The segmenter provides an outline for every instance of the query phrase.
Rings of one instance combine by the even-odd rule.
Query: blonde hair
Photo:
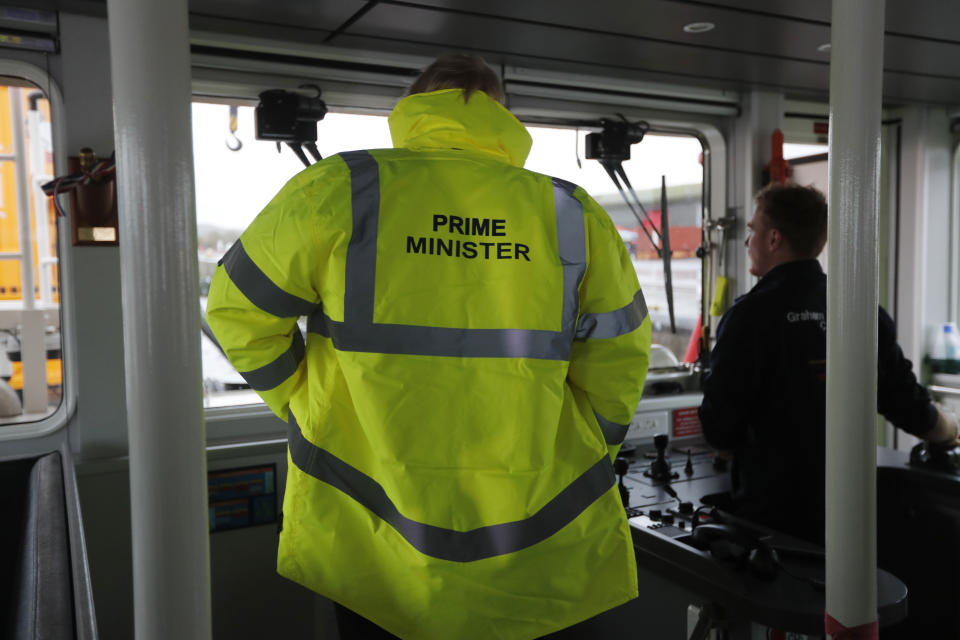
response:
[[[410,87],[408,95],[431,92],[443,89],[463,89],[465,101],[469,101],[470,96],[476,91],[482,91],[492,98],[503,104],[505,96],[499,76],[479,56],[463,54],[447,54],[439,57],[425,69]]]

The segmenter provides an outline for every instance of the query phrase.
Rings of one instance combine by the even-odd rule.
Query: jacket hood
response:
[[[388,120],[394,146],[416,150],[457,148],[477,151],[518,167],[523,167],[533,140],[524,127],[505,107],[481,91],[474,92],[465,104],[462,89],[445,89],[438,91],[407,96],[397,103]]]

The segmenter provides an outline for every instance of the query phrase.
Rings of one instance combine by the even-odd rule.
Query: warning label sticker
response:
[[[697,411],[697,407],[674,409],[672,413],[673,433],[673,437],[676,438],[700,435],[702,431],[700,422]]]

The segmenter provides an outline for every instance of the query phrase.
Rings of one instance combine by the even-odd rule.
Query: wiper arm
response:
[[[676,334],[674,303],[672,280],[672,268],[671,264],[672,252],[670,245],[669,222],[667,194],[665,176],[662,175],[661,190],[661,228],[660,232],[661,242],[661,249],[660,254],[663,264],[665,280],[665,291],[667,299],[669,317],[672,333]]]
[[[665,288],[671,332],[676,333],[674,301],[672,282],[672,267],[671,263],[672,251],[670,247],[668,202],[666,189],[665,176],[662,176],[661,189],[661,215],[660,228],[658,229],[639,199],[627,177],[620,161],[616,160],[601,160],[601,164],[607,172],[628,208],[637,220],[641,229],[657,252],[658,257],[662,260],[665,280]],[[659,247],[648,230],[647,225],[657,233],[660,239]],[[642,219],[628,197],[628,192],[643,215]]]

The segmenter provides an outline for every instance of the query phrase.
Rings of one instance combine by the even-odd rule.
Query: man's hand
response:
[[[951,412],[947,412],[939,405],[935,405],[938,412],[938,416],[935,426],[928,432],[919,436],[923,439],[931,443],[944,447],[955,446],[960,445],[960,440],[958,440],[958,422],[956,416]]]

